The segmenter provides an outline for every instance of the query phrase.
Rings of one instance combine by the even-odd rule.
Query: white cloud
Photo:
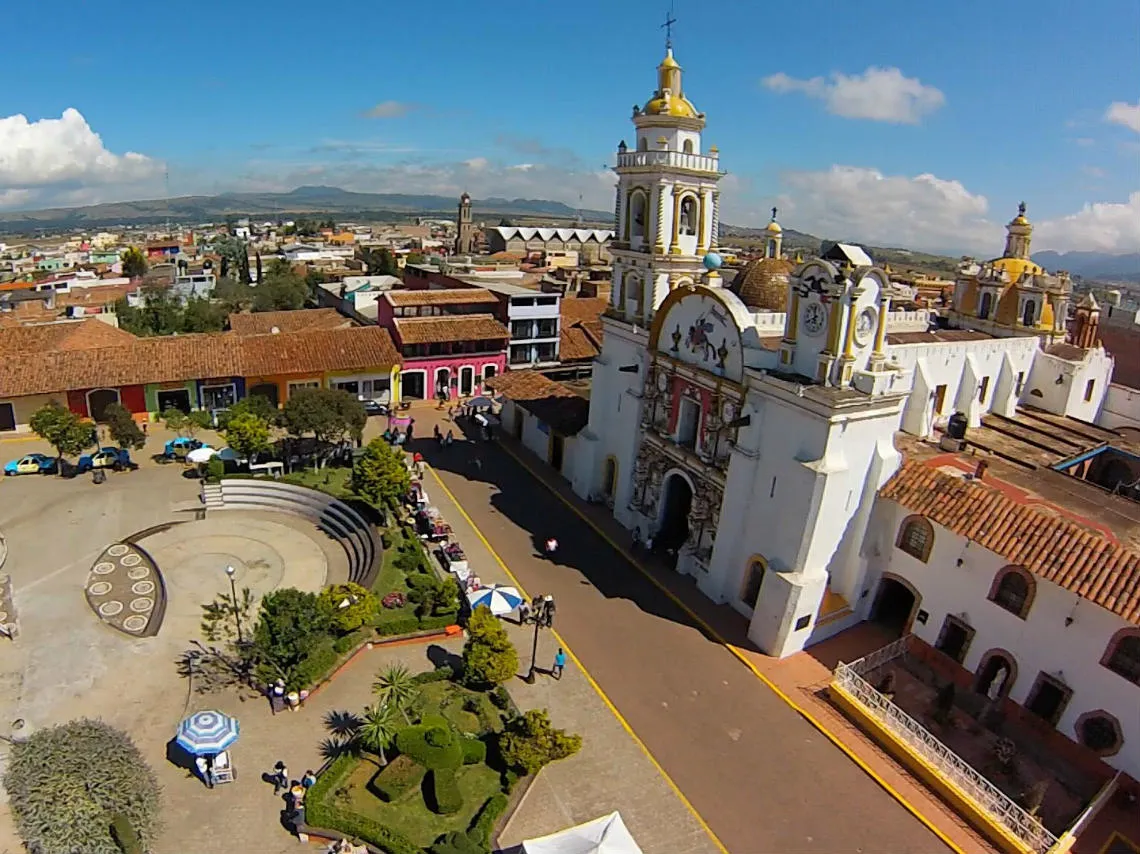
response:
[[[393,100],[388,100],[377,104],[364,112],[364,116],[368,118],[386,119],[403,117],[416,108],[415,104]]]
[[[824,101],[829,112],[843,117],[906,124],[917,124],[922,117],[935,111],[945,104],[945,96],[939,89],[923,84],[919,79],[905,77],[898,68],[882,68],[870,66],[862,74],[848,75],[834,72],[828,80],[822,77],[798,79],[781,72],[765,77],[761,82],[766,88],[781,94],[798,92]]]
[[[1140,101],[1136,104],[1130,104],[1126,102],[1114,102],[1107,108],[1104,118],[1107,122],[1121,125],[1140,134]]]
[[[465,166],[472,171],[479,172],[485,170],[489,164],[489,161],[483,157],[474,157],[463,162]]]
[[[0,118],[0,206],[52,203],[60,196],[81,191],[82,196],[92,198],[121,198],[125,188],[146,184],[162,174],[162,163],[133,151],[120,155],[107,150],[100,137],[77,110],[68,107],[60,117],[31,122],[23,114]]]
[[[1101,168],[1089,165],[1082,165],[1080,168],[1081,173],[1088,177],[1095,178],[1097,179],[1106,177],[1106,172]]]
[[[1034,246],[1062,251],[1098,251],[1112,253],[1140,252],[1140,191],[1130,193],[1128,201],[1121,203],[1102,202],[1088,203],[1075,214],[1043,222],[1036,227],[1034,237]]]
[[[951,255],[965,253],[994,258],[1004,247],[1004,225],[1016,212],[1017,199],[1003,200],[993,211],[986,196],[973,192],[956,180],[948,180],[928,173],[914,176],[886,175],[876,169],[837,165],[823,172],[792,171],[782,174],[780,196],[752,205],[743,219],[726,219],[734,224],[758,226],[767,219],[765,208],[777,203],[782,225],[833,240],[848,239],[876,246],[905,248]],[[1083,250],[1116,253],[1136,252],[1140,247],[1140,192],[1134,192],[1126,203],[1092,202],[1075,214],[1057,218],[1034,219],[1032,205],[1028,214],[1034,223],[1033,250]]]

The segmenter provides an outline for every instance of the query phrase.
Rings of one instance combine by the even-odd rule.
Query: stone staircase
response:
[[[212,484],[203,482],[201,488],[202,502],[207,510],[214,509],[223,509],[225,505],[222,488],[220,484]]]

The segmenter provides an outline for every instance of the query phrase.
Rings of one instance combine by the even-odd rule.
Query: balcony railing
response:
[[[876,689],[866,679],[878,668],[906,655],[910,637],[904,637],[850,664],[839,663],[833,674],[832,684],[848,695],[905,747],[935,769],[956,788],[1029,849],[1044,854],[1059,842],[1043,825],[927,730]]]
[[[630,151],[625,153],[619,153],[617,157],[617,167],[662,167],[684,169],[707,172],[719,172],[719,161],[717,157],[673,151]]]

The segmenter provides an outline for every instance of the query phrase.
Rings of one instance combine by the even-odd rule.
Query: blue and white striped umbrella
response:
[[[469,593],[467,597],[472,609],[482,605],[488,607],[492,614],[499,616],[509,613],[517,608],[524,599],[514,587],[506,586],[490,586]]]
[[[191,715],[180,724],[176,740],[180,747],[195,756],[220,753],[239,739],[239,723],[236,719],[217,711],[200,711]]]

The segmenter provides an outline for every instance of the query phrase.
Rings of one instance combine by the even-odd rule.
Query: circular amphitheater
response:
[[[238,591],[248,587],[255,598],[282,587],[317,592],[326,585],[351,581],[371,586],[380,567],[380,544],[374,527],[349,506],[320,492],[277,482],[240,479],[226,481],[203,494],[203,507],[193,520],[177,521],[139,532],[107,547],[91,568],[84,588],[88,604],[97,617],[110,627],[132,637],[153,637],[164,626],[179,632],[196,633],[204,604],[231,593],[227,567],[233,567],[233,582]]]

